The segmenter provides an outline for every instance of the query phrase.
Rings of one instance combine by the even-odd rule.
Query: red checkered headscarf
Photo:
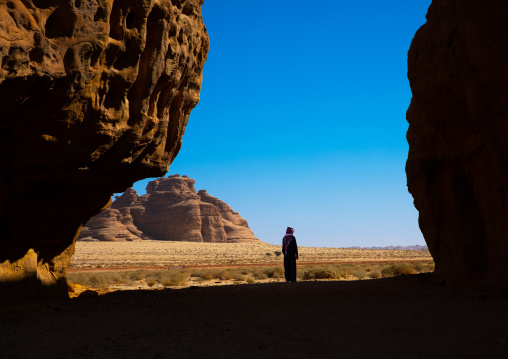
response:
[[[292,240],[293,238],[294,229],[291,227],[287,227],[286,234],[283,238],[283,241],[285,249],[285,253],[287,253],[287,250],[288,246]]]

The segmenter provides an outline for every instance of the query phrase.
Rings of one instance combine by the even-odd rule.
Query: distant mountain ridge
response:
[[[392,246],[380,247],[376,246],[370,247],[363,247],[357,246],[349,247],[347,248],[362,249],[375,249],[394,250],[428,250],[428,246],[416,245],[412,245],[410,246]]]

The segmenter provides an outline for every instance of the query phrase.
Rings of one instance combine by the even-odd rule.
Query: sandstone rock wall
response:
[[[226,203],[200,190],[197,194],[194,185],[196,181],[186,176],[173,175],[166,178],[160,178],[148,183],[146,195],[138,196],[133,189],[129,189],[116,199],[111,207],[91,219],[83,228],[78,240],[125,241],[148,239],[174,241],[210,242],[223,243],[246,242],[260,242],[250,229],[246,221]]]
[[[239,213],[234,211],[229,205],[215,197],[210,195],[204,190],[200,190],[198,194],[202,202],[211,204],[217,209],[224,226],[228,242],[246,242],[257,241],[257,237],[254,237],[253,232],[249,229],[247,221],[239,215]]]
[[[133,218],[130,212],[130,208],[122,208],[118,209],[108,208],[96,216],[92,217],[81,230],[78,240],[83,238],[92,240],[103,241],[134,241],[144,239],[152,239],[137,228],[134,223]]]
[[[419,221],[421,229],[436,263],[436,274],[445,280],[462,283],[485,283],[508,282],[508,137],[508,2],[501,0],[433,0],[427,15],[427,23],[416,33],[408,55],[408,75],[413,95],[407,114],[409,153],[406,169],[409,189],[414,198],[414,203],[420,214]]]
[[[111,194],[121,192],[142,178],[164,175],[180,148],[182,136],[191,110],[198,103],[203,69],[209,46],[208,37],[200,12],[202,0],[2,0],[0,7],[0,289],[10,294],[2,298],[66,295],[65,275],[80,226],[109,203]]]

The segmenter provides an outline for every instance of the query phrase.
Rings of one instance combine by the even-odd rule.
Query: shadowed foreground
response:
[[[80,298],[54,304],[43,304],[12,307],[0,309],[0,358],[142,358],[373,358],[499,358],[508,356],[508,289],[461,289],[433,284],[430,275],[416,275],[396,278],[348,282],[311,282],[260,284],[153,291],[135,291],[117,292],[94,298]]]

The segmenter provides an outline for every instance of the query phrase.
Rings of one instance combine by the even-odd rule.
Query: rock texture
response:
[[[0,289],[11,298],[18,296],[22,298],[66,295],[66,271],[80,227],[93,215],[108,205],[112,193],[122,192],[136,181],[143,178],[163,175],[180,149],[182,136],[191,110],[198,102],[204,64],[209,46],[208,37],[200,12],[202,0],[5,0],[0,3]]]
[[[434,0],[429,9],[426,23],[416,33],[408,55],[408,74],[413,96],[407,115],[409,152],[406,170],[409,190],[414,198],[414,203],[420,214],[419,221],[421,229],[436,263],[436,275],[448,281],[462,283],[508,283],[508,145],[506,141],[508,130],[508,2],[501,0]]]
[[[139,197],[133,188],[129,189],[116,199],[110,208],[92,218],[82,229],[79,240],[119,241],[126,241],[146,239],[176,241],[234,243],[239,242],[260,242],[250,229],[246,221],[226,203],[200,190],[197,194],[194,185],[196,181],[186,176],[173,175],[166,178],[162,178],[149,182],[147,186],[147,194]]]
[[[202,203],[211,205],[217,209],[224,227],[228,243],[229,242],[243,242],[256,241],[258,237],[254,237],[253,232],[249,229],[247,221],[239,215],[239,213],[234,211],[229,205],[215,197],[209,195],[205,190],[201,190],[197,193]]]

